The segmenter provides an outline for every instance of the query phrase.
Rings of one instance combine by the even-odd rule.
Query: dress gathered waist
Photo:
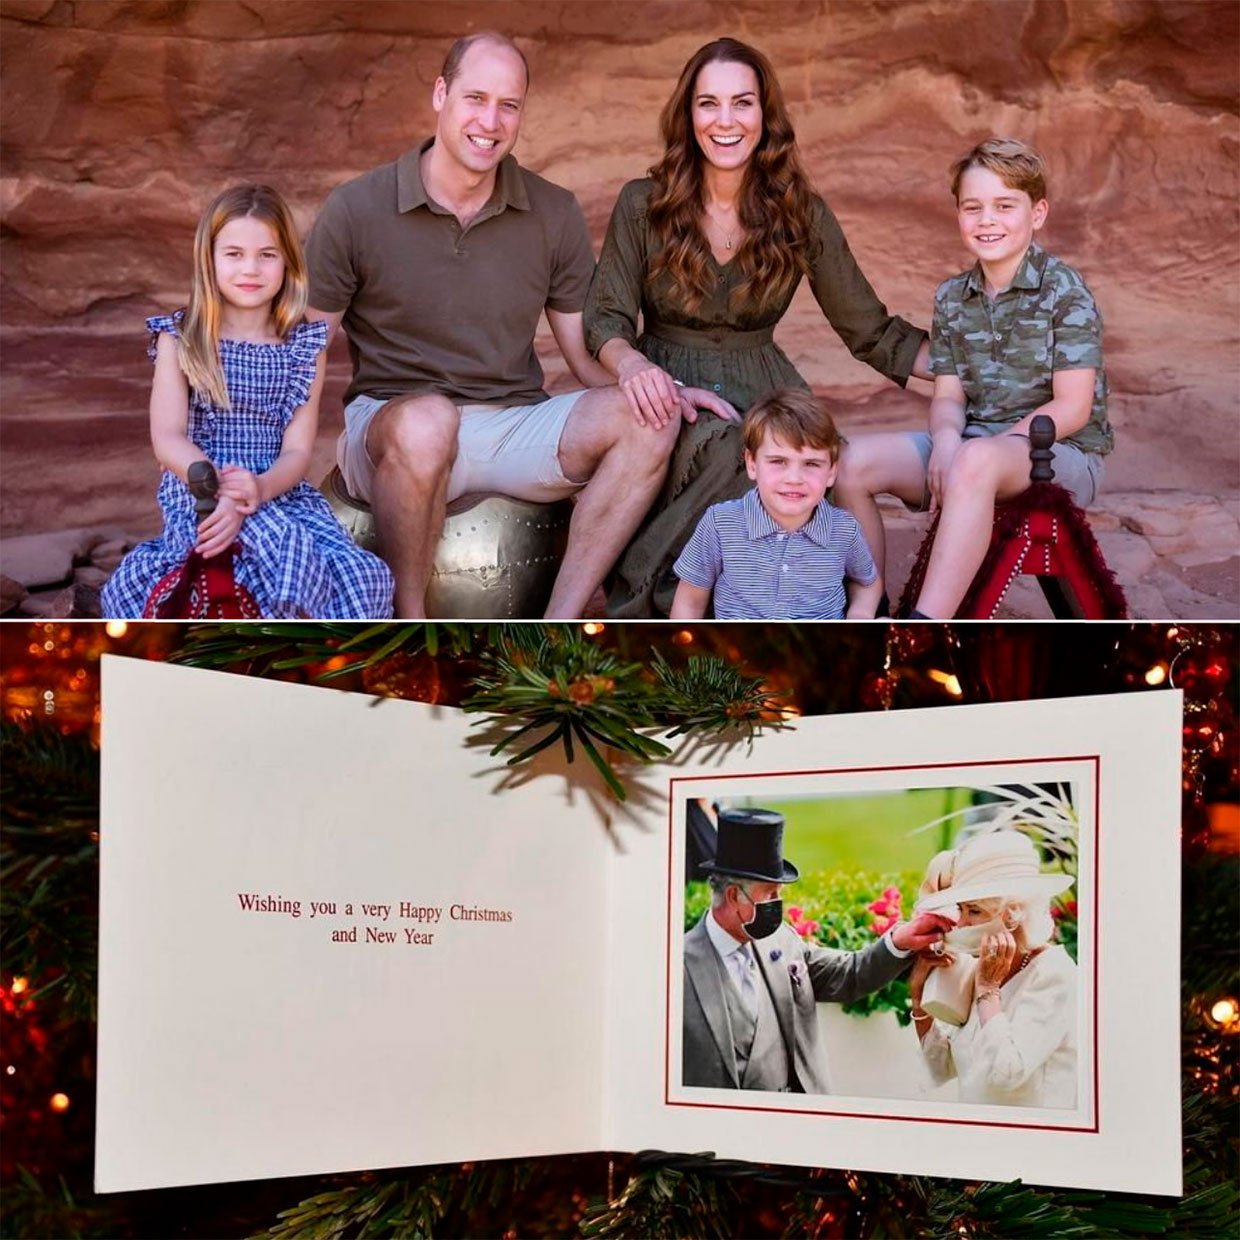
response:
[[[647,338],[656,338],[665,342],[687,348],[702,349],[720,349],[724,351],[741,351],[763,347],[773,342],[774,328],[770,327],[747,331],[737,331],[724,326],[700,329],[655,322],[646,326],[644,334]]]

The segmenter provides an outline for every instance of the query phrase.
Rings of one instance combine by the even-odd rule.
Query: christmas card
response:
[[[557,746],[516,767],[493,755],[490,726],[459,710],[134,660],[105,658],[103,680],[97,1186],[101,1192],[464,1160],[653,1148],[767,1162],[1173,1194],[1181,1192],[1179,1002],[1180,694],[1171,691],[806,718],[738,745],[684,741],[668,762],[623,768],[629,798],[618,802],[587,762],[566,763]],[[907,926],[935,911],[952,926],[943,955],[911,993]]]

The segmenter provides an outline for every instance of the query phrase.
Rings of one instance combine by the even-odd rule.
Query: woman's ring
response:
[[[944,945],[941,941],[936,941],[931,946],[931,953],[937,956],[941,956],[945,950]]]

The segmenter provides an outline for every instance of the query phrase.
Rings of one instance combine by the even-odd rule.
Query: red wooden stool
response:
[[[1053,482],[1052,449],[1056,431],[1050,416],[1037,415],[1030,424],[1031,487],[1013,500],[997,506],[989,550],[955,616],[960,619],[986,619],[994,616],[1014,579],[1019,575],[1035,575],[1055,618],[1090,619],[1127,619],[1127,605],[1123,591],[1107,566],[1085,515],[1065,489]],[[923,540],[897,613],[905,615],[914,607],[922,585],[938,523],[937,515]]]

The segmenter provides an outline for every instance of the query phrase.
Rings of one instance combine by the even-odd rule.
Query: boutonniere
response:
[[[800,987],[802,980],[802,963],[793,961],[787,966],[791,982],[794,987]]]
[[[776,948],[770,951],[769,958],[772,963],[776,962],[781,958],[783,953],[781,949]]]

